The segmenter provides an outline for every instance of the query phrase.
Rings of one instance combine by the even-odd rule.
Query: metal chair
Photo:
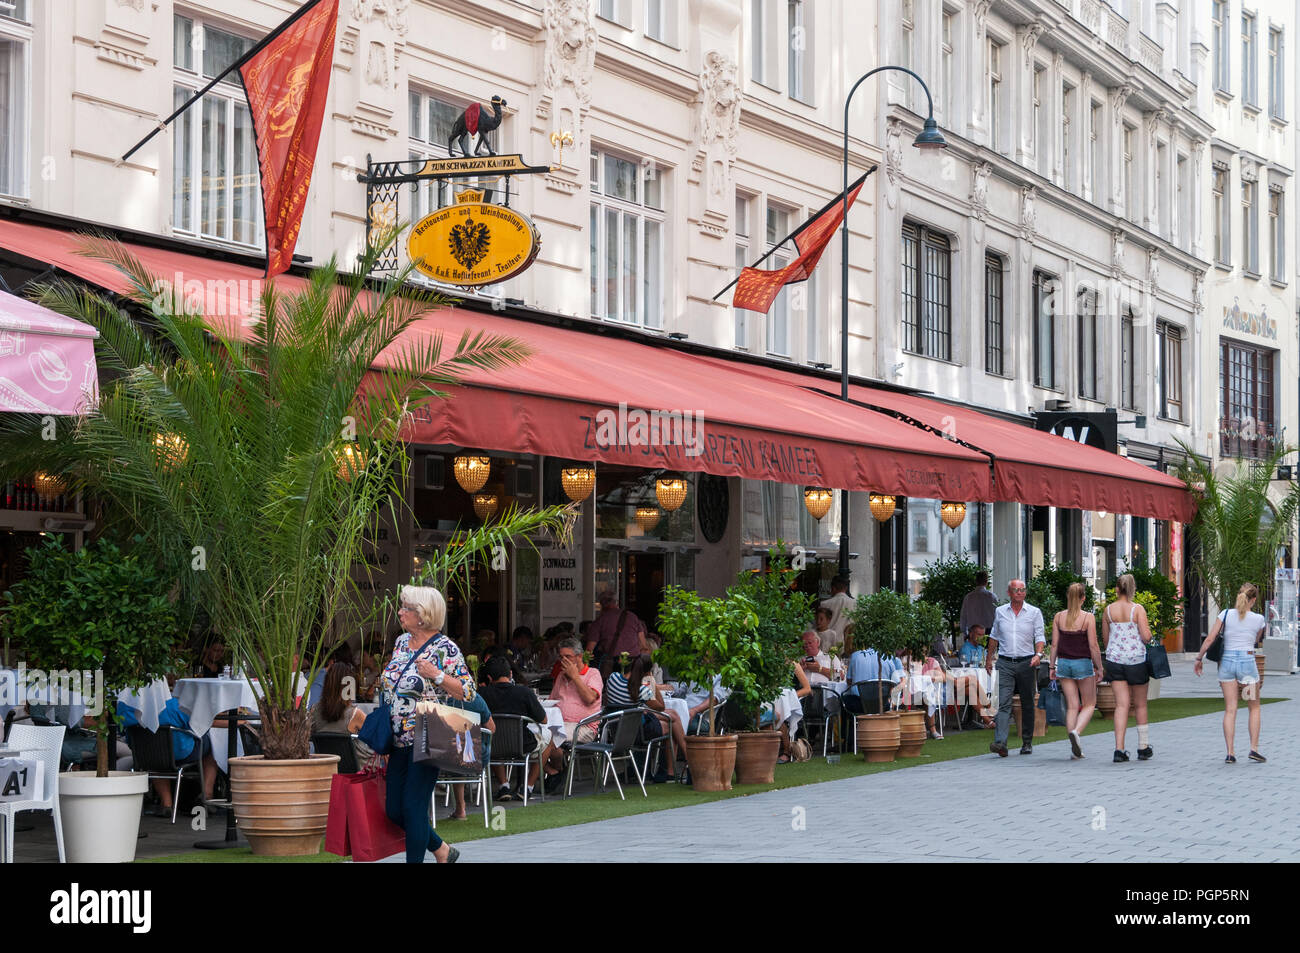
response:
[[[484,727],[480,731],[484,750],[490,754],[484,760],[482,769],[477,776],[464,776],[441,771],[431,801],[431,810],[436,802],[437,786],[444,786],[444,807],[450,803],[452,785],[477,786],[476,804],[482,805],[485,828],[490,827],[489,815],[491,800],[489,769],[493,735],[492,731]],[[494,719],[502,716],[494,716]]]
[[[42,774],[41,798],[21,801],[0,802],[0,818],[4,818],[3,861],[12,862],[14,850],[13,842],[15,815],[20,812],[31,810],[51,810],[60,864],[66,862],[59,799],[58,784],[61,750],[66,727],[61,725],[46,727],[15,723],[11,728],[8,745],[30,759],[40,762]]]
[[[705,708],[697,717],[695,730],[691,733],[689,724],[685,727],[687,734],[705,735],[709,734],[709,708]],[[725,725],[725,702],[715,698],[712,706],[714,711],[719,730],[720,732]]]
[[[344,732],[318,732],[311,735],[311,742],[317,754],[329,754],[338,755],[340,759],[338,769],[338,774],[350,774],[357,773],[360,769],[352,734]]]
[[[641,774],[643,778],[651,777],[650,765],[652,755],[661,754],[664,750],[664,745],[671,740],[671,726],[663,726],[661,722],[662,733],[654,738],[644,739],[644,716],[648,714],[658,718],[662,713],[643,705],[635,709],[642,714],[642,727],[634,744],[634,751],[644,751],[644,756]]]
[[[629,762],[637,777],[644,796],[648,797],[644,783],[644,776],[636,759],[633,749],[641,724],[642,712],[638,709],[627,709],[610,714],[593,715],[583,721],[608,717],[613,728],[612,741],[602,741],[573,744],[566,784],[566,798],[572,795],[572,789],[577,761],[584,755],[590,756],[594,762],[603,762],[604,766],[599,784],[593,788],[597,792],[612,770],[621,799],[626,800],[615,764],[619,761]]]
[[[190,736],[194,742],[196,751],[202,751],[202,739],[192,733],[170,726],[161,726],[157,732],[152,732],[140,725],[133,725],[127,729],[127,742],[132,752],[133,770],[147,772],[149,779],[160,779],[174,782],[172,824],[176,821],[179,804],[179,794],[181,782],[187,771],[193,768],[196,781],[202,786],[202,757],[188,764],[176,764],[172,740],[172,732],[176,731]]]
[[[826,684],[813,686],[813,693],[803,699],[803,708],[804,716],[801,728],[807,735],[810,726],[819,725],[823,736],[823,758],[827,755],[832,726],[840,723],[843,707],[840,693]],[[843,751],[842,737],[837,734],[837,752]]]
[[[528,777],[534,759],[540,759],[541,751],[539,743],[529,749],[528,741],[532,734],[528,726],[541,727],[533,718],[521,715],[494,713],[493,719],[497,727],[491,747],[489,766],[504,766],[507,770],[507,779],[511,770],[516,767],[522,768],[523,804],[527,805],[529,797]],[[544,786],[539,783],[539,796],[544,801]],[[539,782],[543,780],[539,774]]]

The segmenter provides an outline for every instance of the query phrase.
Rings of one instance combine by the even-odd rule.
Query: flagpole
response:
[[[245,53],[233,62],[222,72],[175,110],[123,156],[120,162],[126,161],[188,108],[203,97],[232,72],[236,70],[277,38],[294,23],[322,0],[309,0],[307,2]]]
[[[799,235],[821,215],[827,212],[836,204],[842,201],[843,196],[836,196],[820,209],[811,215],[797,228],[779,242],[774,244],[770,250],[748,267],[756,267],[771,256],[785,244]],[[867,177],[877,170],[878,166],[874,165],[845,190],[844,197],[850,191],[863,183]],[[716,301],[740,280],[739,273],[735,278],[716,294],[712,300]]]

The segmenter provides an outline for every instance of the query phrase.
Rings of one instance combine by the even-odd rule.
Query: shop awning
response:
[[[535,353],[525,364],[498,371],[471,373],[449,401],[421,410],[409,434],[412,441],[657,468],[664,467],[765,480],[961,500],[987,499],[992,488],[987,456],[869,408],[847,403],[795,381],[774,380],[755,366],[703,357],[668,347],[590,331],[459,309],[444,309],[423,317],[407,333],[412,336],[442,334],[449,350],[464,332],[511,336],[525,342]],[[113,267],[75,253],[81,239],[60,229],[0,220],[0,245],[120,294],[128,288],[126,278]],[[126,247],[161,279],[219,283],[225,294],[257,295],[258,269],[141,245]],[[291,288],[301,280],[283,275],[276,282]],[[253,313],[249,305],[227,308],[226,313]]]
[[[952,404],[920,395],[851,384],[850,399],[858,404],[900,416],[948,435],[991,456],[995,475],[989,500],[1094,510],[1188,522],[1195,513],[1195,502],[1183,481],[1127,458],[1006,420],[964,405]],[[840,394],[837,382],[764,367],[758,372],[786,384],[807,386],[825,393]]]
[[[97,396],[97,375],[93,345],[98,332],[86,324],[64,317],[22,298],[0,291],[0,411],[66,415],[80,414],[95,403]]]

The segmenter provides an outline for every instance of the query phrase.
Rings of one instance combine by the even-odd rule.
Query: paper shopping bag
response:
[[[325,851],[343,857],[351,854],[350,840],[348,834],[348,789],[356,775],[335,774],[332,779],[327,823]]]
[[[483,745],[478,713],[472,711],[434,703],[417,703],[414,742],[412,760],[418,762],[431,762],[441,770],[452,774],[475,777],[483,771]]]
[[[406,841],[404,830],[389,819],[385,810],[386,788],[385,775],[372,771],[351,776],[360,779],[348,788],[348,835],[353,861],[373,862],[405,851]]]

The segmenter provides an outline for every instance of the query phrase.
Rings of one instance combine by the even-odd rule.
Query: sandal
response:
[[[778,764],[783,764],[790,763],[791,760],[789,756],[783,754],[778,757]]]

